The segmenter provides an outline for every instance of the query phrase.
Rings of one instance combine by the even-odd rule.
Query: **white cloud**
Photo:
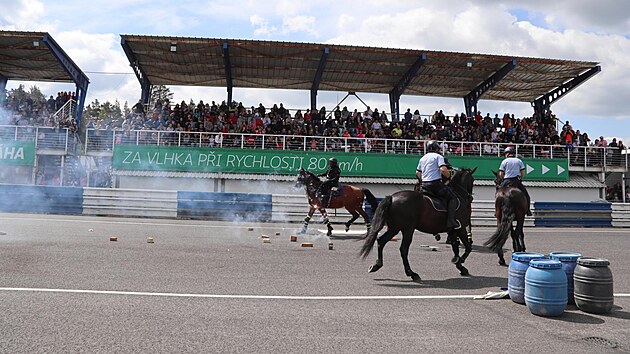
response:
[[[319,35],[316,29],[316,21],[315,17],[311,16],[296,16],[292,17],[287,17],[283,18],[283,33],[288,34],[286,33],[304,32],[309,33],[315,36]]]
[[[256,36],[269,37],[274,34],[278,29],[274,26],[270,25],[268,21],[264,18],[257,14],[253,14],[255,15],[250,16],[250,23],[252,27],[255,27],[254,34]]]
[[[45,13],[43,2],[36,0],[15,0],[13,1],[4,1],[0,2],[0,29],[8,30],[49,31],[55,27],[48,22],[40,20]]]

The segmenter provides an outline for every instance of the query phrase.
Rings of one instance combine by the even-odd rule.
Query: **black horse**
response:
[[[353,217],[345,224],[347,232],[352,224],[360,215],[364,218],[368,231],[370,228],[370,218],[363,208],[364,198],[368,201],[373,211],[377,208],[378,202],[374,195],[366,188],[360,188],[344,183],[342,195],[333,196],[330,200],[328,207],[335,209],[340,208],[345,208]],[[327,212],[322,205],[317,193],[322,183],[319,177],[309,171],[301,168],[297,180],[296,187],[305,186],[310,208],[302,229],[300,232],[305,234],[309,222],[315,210],[319,210],[324,218],[324,223],[327,225],[328,231],[327,235],[331,237],[333,228],[328,218]]]
[[[524,234],[523,230],[526,213],[528,209],[528,203],[526,195],[517,187],[512,185],[508,185],[504,187],[500,187],[501,182],[496,172],[492,171],[497,177],[495,183],[497,187],[495,194],[495,210],[497,222],[497,228],[495,232],[483,245],[487,247],[493,252],[497,252],[499,259],[498,265],[507,265],[504,256],[503,247],[509,235],[511,235],[513,242],[513,252],[524,252],[526,249],[524,241]],[[516,227],[512,226],[516,220]]]
[[[378,257],[376,263],[369,268],[369,272],[375,272],[383,266],[383,248],[389,240],[402,231],[403,237],[400,248],[401,255],[406,275],[411,277],[415,281],[420,281],[420,276],[411,270],[408,260],[408,252],[412,241],[414,230],[431,234],[435,234],[446,231],[446,221],[447,215],[445,207],[436,207],[432,199],[420,191],[401,191],[388,196],[381,201],[375,213],[373,220],[373,227],[368,233],[361,251],[361,255],[364,259],[369,255],[377,238],[379,231],[387,224],[387,231],[378,238]],[[451,242],[452,248],[455,255],[452,261],[460,271],[460,275],[469,275],[468,270],[462,265],[470,253],[472,249],[467,237],[466,228],[470,223],[470,213],[475,169],[460,169],[453,175],[450,184],[458,198],[459,204],[456,215],[462,227],[458,230],[449,232],[449,237],[451,241],[459,239],[464,245],[465,253],[459,258],[459,242]]]

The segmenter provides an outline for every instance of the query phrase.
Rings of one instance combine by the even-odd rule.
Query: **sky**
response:
[[[602,71],[552,105],[551,110],[563,121],[569,120],[573,127],[589,134],[592,139],[601,136],[620,139],[630,144],[630,81],[626,77],[630,72],[630,6],[626,0],[390,0],[300,0],[253,1],[249,0],[188,1],[152,0],[94,0],[88,1],[0,0],[0,30],[37,31],[48,32],[90,79],[87,102],[95,100],[134,104],[140,97],[140,86],[120,45],[120,34],[269,40],[449,51],[590,61],[601,63]],[[310,106],[309,91],[287,90],[254,90],[234,87],[233,98],[247,106],[263,103],[266,107],[282,102],[287,108],[302,109]],[[441,108],[448,116],[464,111],[463,99],[403,96],[400,102],[401,111],[420,109],[421,114],[430,114]],[[171,86],[175,101],[221,101],[227,98],[226,88],[188,87]],[[508,112],[528,117],[532,112],[531,104],[483,100],[477,105],[483,114]],[[8,81],[7,90],[23,84],[29,87],[35,84],[47,95],[60,91],[74,91],[74,84]],[[388,95],[357,93],[360,98],[373,108],[389,112]],[[318,106],[334,107],[347,93],[321,91],[318,95]],[[356,97],[349,97],[342,105],[361,110],[364,106]]]

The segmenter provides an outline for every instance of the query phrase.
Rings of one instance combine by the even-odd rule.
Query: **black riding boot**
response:
[[[322,205],[320,206],[323,208],[327,208],[330,200],[330,193],[327,193],[322,196],[321,201]]]
[[[530,209],[530,205],[531,199],[529,195],[529,194],[526,189],[522,188],[519,185],[519,189],[525,194],[527,201],[527,209],[526,214],[527,216],[531,216],[533,215]]]
[[[447,227],[447,231],[457,230],[461,228],[461,224],[456,220],[456,216],[457,200],[453,197],[448,203]]]

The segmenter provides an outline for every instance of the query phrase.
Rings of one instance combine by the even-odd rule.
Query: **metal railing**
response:
[[[339,152],[350,152],[408,154],[426,154],[426,140],[416,140],[369,138],[279,135],[170,131],[86,129],[85,144],[85,153],[113,151],[115,145],[127,144],[134,145],[177,146],[216,148],[262,149]],[[526,158],[556,158],[567,159],[570,166],[597,167],[610,166],[628,168],[628,155],[618,149],[612,148],[575,146],[570,148],[561,145],[517,144],[482,142],[462,142],[440,141],[444,154],[456,156],[502,156],[506,146],[514,146],[518,156]]]
[[[74,118],[74,114],[76,107],[76,101],[71,99],[70,99],[60,108],[54,113],[52,115],[55,122],[64,122],[67,120]]]
[[[37,149],[40,150],[42,149],[63,150],[66,154],[74,141],[70,136],[71,134],[68,128],[33,126],[0,125],[0,141],[34,141]]]

